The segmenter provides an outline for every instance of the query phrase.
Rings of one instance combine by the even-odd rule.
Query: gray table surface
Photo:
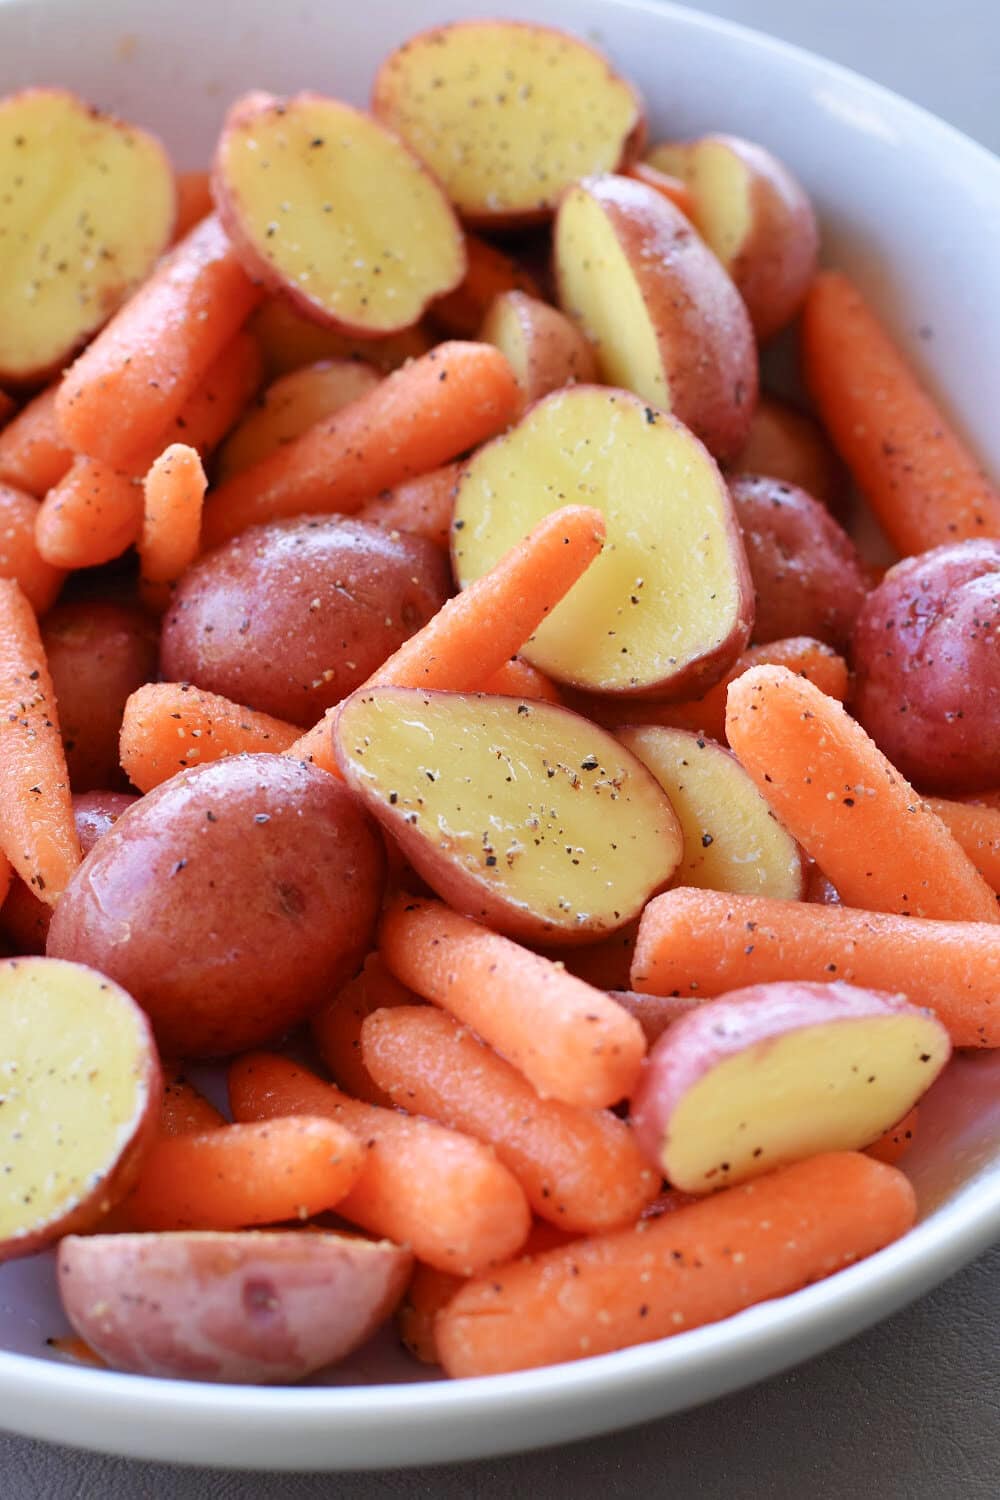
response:
[[[396,1497],[466,1500],[509,1495],[604,1500],[632,1495],[767,1500],[847,1500],[871,1494],[882,1500],[997,1500],[1000,1491],[1000,1258],[999,1247],[931,1295],[879,1327],[796,1370],[700,1409],[613,1436],[511,1459],[429,1469],[353,1475],[228,1474],[99,1457],[0,1434],[0,1500],[320,1500],[392,1500]],[[908,95],[1000,153],[1000,97],[995,76],[1000,50],[1000,0],[780,0],[713,0],[699,7],[818,51]],[[527,12],[523,5],[498,3],[497,11]]]

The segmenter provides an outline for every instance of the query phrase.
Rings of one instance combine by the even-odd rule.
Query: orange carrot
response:
[[[214,215],[197,224],[89,345],[64,376],[56,399],[57,418],[64,436],[73,448],[125,471],[164,433],[263,295],[247,275]]]
[[[531,1223],[525,1196],[514,1178],[480,1142],[426,1120],[356,1101],[289,1060],[275,1054],[251,1053],[234,1060],[229,1071],[230,1102],[236,1120],[258,1120],[305,1113],[335,1120],[356,1135],[365,1148],[365,1166],[353,1189],[337,1206],[338,1214],[370,1231],[412,1248],[415,1256],[439,1269],[461,1275],[475,1274],[510,1258],[523,1246]]]
[[[511,290],[519,290],[539,299],[542,294],[535,279],[503,251],[473,234],[466,234],[467,268],[465,278],[456,289],[436,301],[430,309],[434,321],[450,336],[460,338],[475,338],[490,305],[496,296]]]
[[[2,907],[10,891],[13,878],[13,869],[6,855],[0,849],[0,907]]]
[[[944,921],[871,912],[845,906],[813,904],[679,887],[653,899],[642,914],[632,970],[633,989],[665,996],[694,996],[704,1000],[746,986],[785,980],[842,981],[877,990],[903,991],[912,1004],[932,1009],[947,1028],[955,1046],[1000,1047],[1000,932],[995,924]]]
[[[380,684],[460,691],[479,688],[519,650],[600,552],[605,533],[603,516],[592,508],[572,506],[550,513],[488,572],[447,603],[373,674],[364,686]],[[331,735],[333,709],[289,749],[289,754],[329,770],[335,769]]]
[[[342,359],[316,362],[291,371],[271,383],[247,412],[226,441],[216,463],[216,483],[220,484],[297,438],[316,423],[330,417],[377,386],[381,379],[380,373],[367,361]]]
[[[661,1178],[642,1159],[629,1127],[609,1111],[587,1110],[552,1099],[542,1099],[520,1073],[449,1016],[430,1006],[406,1006],[372,1012],[360,1028],[364,1066],[393,1102],[488,1143],[521,1184],[535,1214],[573,1233],[599,1233],[634,1221],[657,1194]]]
[[[928,804],[945,825],[991,888],[1000,893],[1000,807],[982,806],[932,797],[927,799]]]
[[[446,549],[449,543],[455,492],[461,470],[460,463],[451,463],[387,490],[368,501],[357,512],[357,519],[377,524],[388,530],[396,530],[425,537]]]
[[[800,325],[805,378],[827,430],[895,548],[906,556],[946,543],[977,536],[1000,536],[1000,493],[996,490],[851,281],[842,273],[830,271],[817,275],[806,300]]]
[[[121,764],[131,782],[142,792],[150,791],[182,769],[246,752],[280,752],[293,743],[299,733],[298,728],[186,683],[148,683],[130,696],[124,711],[120,743]]]
[[[159,1124],[159,1131],[162,1136],[171,1137],[204,1133],[227,1125],[225,1118],[204,1096],[178,1073],[165,1077]]]
[[[37,613],[42,615],[54,602],[66,577],[65,570],[55,567],[40,555],[35,538],[35,527],[40,503],[30,494],[0,481],[0,577],[15,580]]]
[[[75,826],[68,775],[51,679],[34,611],[15,581],[0,579],[0,847],[21,879],[47,904],[55,904],[82,858]]]
[[[408,1352],[422,1363],[434,1365],[439,1363],[435,1334],[436,1316],[465,1283],[465,1279],[417,1261],[406,1293],[396,1311],[396,1322],[401,1342]]]
[[[957,799],[961,804],[1000,809],[1000,790],[989,790],[971,794],[966,794]]]
[[[563,701],[558,689],[542,672],[520,657],[513,657],[493,673],[483,685],[484,692],[505,696],[558,703]]]
[[[380,954],[372,953],[367,957],[362,971],[340,988],[311,1019],[311,1030],[319,1055],[338,1087],[355,1099],[389,1108],[393,1107],[394,1101],[372,1078],[362,1056],[361,1033],[363,1021],[376,1010],[416,1004],[417,998],[388,971]]]
[[[499,350],[484,344],[449,342],[395,372],[367,394],[220,486],[206,510],[206,546],[216,545],[254,524],[303,513],[353,512],[372,495],[456,458],[459,454],[501,431],[517,414],[520,398],[512,370]]]
[[[74,455],[59,430],[55,408],[58,385],[53,385],[40,392],[0,433],[0,480],[40,498],[65,475]]]
[[[726,700],[730,684],[755,665],[783,666],[814,683],[824,693],[842,702],[846,699],[849,683],[847,664],[831,647],[804,635],[751,647],[739,657],[730,670],[700,699],[685,703],[615,702],[611,699],[592,699],[576,693],[570,697],[571,704],[587,717],[609,728],[627,724],[652,724],[689,730],[725,742]]]
[[[699,1001],[691,997],[642,993],[630,990],[612,989],[609,995],[637,1020],[642,1028],[648,1046],[652,1046],[671,1025],[684,1014],[698,1005]]]
[[[295,1116],[258,1123],[230,1125],[200,1133],[160,1137],[144,1158],[137,1183],[128,1201],[129,1217],[136,1230],[235,1229],[307,1217],[335,1207],[360,1177],[365,1163],[365,1148],[348,1129],[326,1118]]]
[[[883,1163],[894,1165],[901,1159],[910,1148],[917,1128],[919,1108],[916,1104],[899,1123],[885,1132],[880,1138],[866,1149],[865,1154]]]
[[[76,457],[66,474],[45,496],[36,519],[35,535],[39,554],[52,565],[68,569],[96,566],[120,556],[139,538],[142,521],[142,490],[135,479],[110,467],[100,460],[80,455]]]
[[[131,464],[133,472],[142,477],[159,454],[172,443],[185,443],[199,452],[203,459],[210,455],[236,421],[259,387],[262,370],[262,358],[256,341],[247,332],[239,332],[223,349],[176,416],[143,453],[137,453]]]
[[[390,970],[414,991],[449,1011],[522,1072],[541,1097],[599,1110],[629,1096],[637,1080],[646,1048],[641,1026],[608,996],[572,976],[560,966],[436,902],[401,896],[385,909],[380,937],[381,950]]]
[[[177,242],[184,238],[194,226],[213,211],[213,202],[210,186],[210,174],[204,170],[192,170],[176,173],[177,213],[174,230],[173,243]]]
[[[496,1271],[461,1288],[436,1317],[435,1336],[443,1367],[452,1377],[493,1374],[556,1364],[655,1340],[721,1320],[753,1304],[790,1293],[871,1254],[898,1238],[914,1224],[916,1207],[913,1189],[901,1172],[858,1153],[832,1153],[811,1158],[615,1234],[594,1237]]]
[[[674,205],[693,223],[697,225],[697,217],[694,199],[690,189],[681,179],[654,166],[650,162],[636,161],[626,168],[624,174],[652,188]]]
[[[870,910],[965,921],[1000,922],[996,897],[947,829],[840,704],[783,667],[754,667],[729,687],[726,723],[728,741],[779,819],[829,877],[846,904]]]
[[[165,449],[150,467],[144,482],[144,510],[139,545],[142,578],[154,584],[167,584],[175,582],[198,554],[202,509],[207,483],[200,457],[195,449],[182,443],[176,443]]]

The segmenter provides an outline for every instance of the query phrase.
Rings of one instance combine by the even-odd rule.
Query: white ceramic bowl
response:
[[[322,1385],[295,1389],[247,1389],[150,1380],[73,1367],[47,1357],[45,1338],[64,1331],[48,1256],[0,1267],[0,1424],[26,1433],[81,1446],[158,1459],[262,1468],[325,1469],[390,1466],[483,1456],[591,1435],[693,1405],[773,1373],[848,1337],[932,1287],[1000,1236],[1000,1055],[959,1058],[922,1107],[919,1143],[908,1162],[921,1202],[921,1223],[904,1241],[823,1283],[718,1324],[653,1345],[528,1374],[449,1383],[424,1380],[386,1333]],[[532,0],[531,18],[560,23],[596,39],[641,86],[649,102],[653,132],[680,135],[721,127],[763,141],[783,156],[808,184],[823,218],[825,253],[860,280],[995,472],[1000,472],[1000,439],[991,374],[1000,368],[1000,161],[921,110],[830,64],[732,25],[672,7],[613,0]],[[362,102],[379,56],[412,31],[455,15],[506,13],[499,0],[285,0],[100,0],[0,0],[0,92],[38,82],[62,83],[161,132],[183,166],[203,165],[228,98],[252,86],[285,91],[307,86]]]

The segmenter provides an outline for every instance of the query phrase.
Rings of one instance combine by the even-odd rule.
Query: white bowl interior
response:
[[[427,1379],[385,1333],[328,1378],[335,1390],[250,1391],[133,1379],[56,1363],[44,1340],[67,1330],[55,1294],[49,1255],[0,1267],[0,1421],[40,1435],[155,1457],[286,1467],[346,1467],[478,1455],[605,1430],[707,1398],[816,1352],[925,1290],[1000,1235],[1000,1055],[958,1058],[922,1106],[919,1140],[906,1164],[919,1193],[922,1223],[906,1240],[827,1283],[665,1343],[523,1376],[446,1384]],[[1000,473],[1000,428],[987,372],[1000,368],[1000,319],[989,315],[1000,302],[1000,161],[923,112],[830,64],[700,14],[619,0],[534,0],[532,15],[595,38],[641,86],[650,105],[652,137],[724,128],[763,141],[785,158],[809,186],[823,220],[825,257],[851,272],[871,296],[989,466]],[[493,0],[383,0],[368,8],[340,0],[215,0],[174,0],[170,7],[147,0],[0,0],[0,93],[36,82],[71,84],[92,101],[160,131],[183,167],[205,164],[227,101],[251,86],[286,92],[309,86],[362,103],[379,57],[407,33],[453,16],[503,13]],[[293,1450],[275,1442],[295,1433]]]

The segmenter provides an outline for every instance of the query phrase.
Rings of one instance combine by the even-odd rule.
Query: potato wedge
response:
[[[305,365],[278,378],[267,388],[227,438],[215,461],[214,482],[219,484],[263,458],[280,446],[299,436],[318,420],[332,415],[353,400],[374,388],[380,377],[372,366],[361,360],[333,359]]]
[[[415,325],[429,302],[458,286],[466,272],[464,235],[440,187],[416,156],[378,123],[353,107],[317,94],[300,94],[287,100],[256,92],[237,100],[227,115],[213,164],[212,184],[221,219],[249,271],[274,289],[285,292],[313,318],[349,332],[386,335]]]
[[[838,983],[779,982],[733,991],[678,1018],[654,1046],[631,1107],[638,1144],[675,1187],[696,1194],[727,1187],[789,1163],[829,1151],[856,1150],[869,1145],[905,1116],[942,1070],[952,1049],[946,1028],[929,1012],[909,1005],[904,997]]]
[[[713,684],[746,646],[752,621],[752,582],[728,492],[714,461],[682,424],[625,391],[580,385],[551,395],[532,408],[516,427],[479,450],[465,470],[456,497],[452,538],[453,567],[462,587],[488,570],[547,513],[569,502],[596,506],[607,518],[607,541],[603,552],[525,646],[522,655],[552,678],[589,691],[671,699],[696,696]]]
[[[505,354],[524,393],[526,403],[530,403],[568,384],[595,381],[597,372],[595,353],[581,332],[557,308],[515,289],[499,296],[493,302],[479,332],[480,339],[493,344]]]
[[[0,101],[0,202],[3,206],[3,247],[0,253],[0,377],[15,384],[34,382],[58,369],[90,334],[102,325],[151,268],[169,241],[176,212],[175,178],[164,148],[154,136],[94,109],[63,89],[28,89]]]
[[[700,734],[659,726],[638,726],[616,730],[617,738],[652,772],[668,796],[681,825],[685,851],[674,877],[674,884],[795,900],[802,899],[804,884],[803,860],[797,843],[778,822],[747,772],[729,750]]]
[[[613,170],[640,150],[644,108],[633,86],[614,72],[604,56],[576,37],[553,28],[513,21],[467,21],[438,27],[414,36],[386,58],[376,77],[372,97],[372,111],[431,166],[464,220],[475,225],[525,224],[549,218],[563,189],[583,175]]]
[[[583,180],[565,192],[555,221],[554,256],[560,305],[594,344],[603,381],[631,390],[656,407],[668,410],[693,430],[720,462],[731,462],[745,445],[756,401],[758,378],[753,332],[742,297],[682,212],[653,188],[632,179],[611,175]]]
[[[648,771],[608,733],[560,706],[505,697],[378,687],[358,690],[340,709],[334,727],[335,756],[348,784],[395,839],[417,873],[454,908],[512,937],[558,944],[594,941],[633,919],[650,895],[668,882],[683,850],[680,830],[669,801]]]
[[[129,994],[102,975],[79,964],[33,957],[0,961],[0,1187],[0,1261],[33,1253],[63,1234],[90,1230],[131,1188],[144,1153],[156,1135],[162,1088],[160,1065],[148,1021]]]
[[[646,158],[654,167],[685,182],[692,192],[696,225],[737,286],[747,306],[758,339],[764,343],[790,321],[801,305],[816,269],[819,238],[815,215],[806,191],[786,166],[763,146],[732,135],[711,135],[689,142],[664,144],[654,148]]]
[[[412,1264],[411,1253],[393,1244],[344,1234],[297,1231],[195,1232],[70,1236],[60,1243],[57,1261],[59,1291],[67,1317],[82,1338],[115,1370],[161,1377],[253,1384],[293,1382],[341,1359],[364,1342],[393,1311],[406,1286]]]

